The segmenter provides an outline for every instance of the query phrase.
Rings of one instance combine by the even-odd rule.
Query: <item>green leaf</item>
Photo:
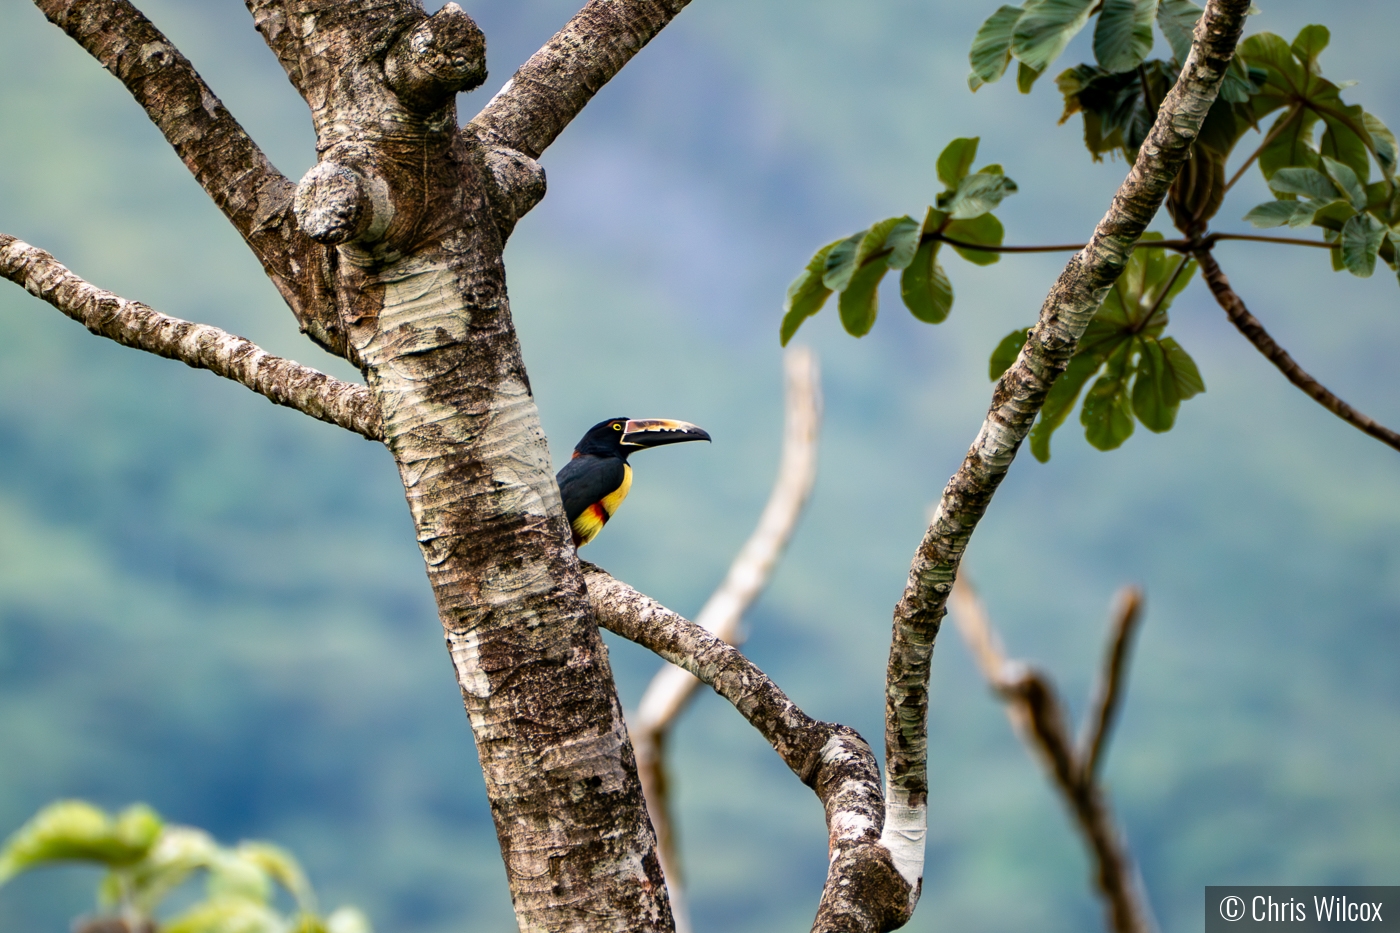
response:
[[[1328,175],[1336,185],[1348,198],[1357,210],[1364,210],[1367,203],[1367,197],[1364,187],[1354,171],[1348,166],[1324,154],[1322,161]]]
[[[831,291],[844,291],[857,269],[860,247],[868,232],[866,229],[832,245],[827,251],[822,282]]]
[[[1132,388],[1132,410],[1144,427],[1156,433],[1165,432],[1173,426],[1180,402],[1175,380],[1169,370],[1164,351],[1156,339],[1142,339],[1136,374]]]
[[[1021,7],[1003,5],[979,29],[974,38],[969,57],[972,70],[968,80],[969,86],[974,92],[984,83],[994,83],[1002,77],[1010,61],[1013,32],[1024,11]]]
[[[254,865],[292,894],[302,912],[314,913],[316,904],[311,887],[300,864],[288,851],[271,843],[256,841],[246,841],[237,846],[237,856]]]
[[[1094,4],[1094,0],[1028,0],[1013,32],[1012,53],[1023,64],[1037,72],[1043,72],[1062,52],[1072,38],[1086,25]]]
[[[994,210],[1006,196],[1018,190],[1014,181],[999,172],[982,171],[962,178],[955,191],[942,193],[938,198],[938,207],[955,220],[975,218]]]
[[[1100,376],[1086,394],[1081,411],[1081,422],[1084,426],[1086,438],[1092,446],[1105,451],[1117,448],[1134,432],[1134,421],[1128,383],[1130,357],[1133,341],[1129,339],[1123,341],[1108,359],[1104,374]]]
[[[1175,382],[1178,397],[1182,400],[1186,400],[1206,391],[1204,382],[1194,361],[1177,343],[1173,338],[1165,337],[1158,342],[1165,355],[1165,360]]]
[[[1091,346],[1108,335],[1130,336],[1140,333],[1156,338],[1166,325],[1172,301],[1189,284],[1197,265],[1184,257],[1166,255],[1164,249],[1140,247],[1134,249],[1119,277],[1106,295],[1103,303],[1081,339],[1081,344]],[[1140,243],[1150,243],[1162,239],[1161,233],[1149,232],[1141,238]]]
[[[1363,124],[1372,141],[1375,151],[1375,155],[1385,177],[1390,178],[1394,176],[1397,163],[1397,144],[1396,137],[1380,119],[1368,112],[1363,112],[1362,116]]]
[[[1339,198],[1317,208],[1314,218],[1313,223],[1330,231],[1339,232],[1345,224],[1349,220],[1357,213],[1348,200]]]
[[[1053,384],[1029,437],[1033,456],[1042,463],[1050,460],[1050,440],[1054,432],[1064,422],[1071,411],[1084,385],[1102,367],[1103,357],[1097,354],[1080,352],[1073,357],[1067,369]]]
[[[806,318],[816,315],[832,292],[823,282],[827,258],[832,249],[841,241],[836,241],[825,246],[815,254],[803,271],[789,286],[784,305],[784,315],[780,329],[780,341],[785,347]]]
[[[1017,84],[1018,91],[1023,94],[1029,94],[1039,76],[1043,73],[1043,69],[1036,69],[1023,62],[1018,63]]]
[[[901,296],[905,305],[917,320],[932,324],[940,323],[947,318],[953,303],[953,290],[945,272],[937,260],[938,250],[941,244],[937,241],[930,241],[921,245],[911,264],[905,269],[901,278]]]
[[[868,333],[874,324],[878,310],[878,287],[888,269],[887,264],[875,262],[863,266],[856,271],[839,297],[839,310],[843,328],[854,337],[861,337]]]
[[[1292,200],[1276,200],[1261,204],[1250,210],[1243,218],[1257,228],[1270,228],[1286,225],[1296,228],[1311,225],[1316,209],[1316,204],[1312,202]]]
[[[1081,65],[1060,74],[1056,82],[1066,102],[1061,123],[1077,112],[1083,113],[1086,146],[1097,161],[1103,153],[1121,149],[1126,158],[1135,158],[1137,149],[1146,137],[1156,117],[1157,108],[1177,77],[1170,66],[1158,60],[1152,60],[1131,72],[1112,74],[1096,66]]]
[[[1290,167],[1279,169],[1270,177],[1268,183],[1271,190],[1278,194],[1294,194],[1321,201],[1332,201],[1342,196],[1342,191],[1323,173],[1311,168]]]
[[[1348,220],[1342,230],[1340,239],[1342,260],[1347,270],[1359,277],[1365,278],[1373,275],[1378,251],[1387,234],[1387,228],[1370,214],[1362,212],[1355,215]]]
[[[883,248],[889,250],[887,265],[893,269],[904,269],[910,264],[920,244],[921,234],[921,224],[907,215],[898,219],[886,237]]]
[[[990,357],[989,376],[991,381],[996,381],[1014,364],[1029,337],[1030,329],[1020,328],[1013,331],[1000,341]]]
[[[1371,140],[1365,130],[1364,111],[1359,105],[1345,106],[1339,98],[1320,111],[1325,128],[1319,146],[1320,153],[1348,166],[1363,184],[1369,179],[1370,167]]]
[[[946,237],[965,243],[987,246],[1001,246],[1004,236],[1004,228],[995,215],[987,213],[974,218],[954,220],[948,223],[943,232]],[[1000,253],[981,250],[969,249],[950,243],[954,250],[965,259],[979,265],[990,265],[999,261]]]
[[[1195,24],[1204,10],[1188,0],[1161,0],[1157,10],[1157,21],[1168,43],[1179,66],[1185,63],[1190,51]]]
[[[1301,30],[1291,45],[1291,50],[1296,58],[1314,75],[1321,75],[1318,57],[1327,46],[1330,40],[1330,31],[1323,25],[1308,25]]]
[[[1219,91],[1219,98],[1227,103],[1247,104],[1251,96],[1259,91],[1260,87],[1253,80],[1242,56],[1237,52],[1232,58]]]
[[[139,804],[125,811],[115,820],[99,809],[83,801],[60,801],[44,808],[10,837],[0,854],[0,884],[28,869],[55,861],[90,861],[113,867],[129,866],[143,858],[155,842],[162,825],[159,817],[147,807]]]
[[[1266,179],[1270,179],[1280,169],[1297,166],[1316,169],[1320,164],[1318,155],[1312,144],[1318,119],[1317,114],[1309,108],[1285,112],[1277,118],[1266,135],[1273,135],[1272,141],[1261,150],[1258,161],[1260,169]]]
[[[236,898],[223,898],[203,902],[161,927],[163,933],[285,933],[285,925],[281,917],[265,905]]]
[[[938,179],[950,190],[956,190],[964,177],[968,175],[977,153],[980,137],[958,138],[951,141],[938,156],[936,167]]]
[[[1146,59],[1153,45],[1152,23],[1157,12],[1158,0],[1104,0],[1095,31],[1093,44],[1095,57],[1101,67],[1110,72],[1125,72],[1133,70]]]

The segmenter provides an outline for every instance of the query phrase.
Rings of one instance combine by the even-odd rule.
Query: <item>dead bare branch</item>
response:
[[[1097,778],[1097,766],[1105,751],[1114,712],[1121,701],[1133,631],[1140,614],[1141,594],[1131,587],[1122,591],[1107,640],[1104,680],[1098,690],[1094,713],[1086,721],[1085,741],[1075,750],[1068,716],[1051,677],[1026,663],[1006,659],[985,607],[971,585],[960,574],[951,594],[954,620],[988,682],[1003,701],[1014,729],[1043,763],[1088,846],[1095,865],[1095,885],[1105,905],[1109,928],[1117,933],[1155,933],[1156,924],[1131,855],[1115,821],[1108,798]]]
[[[734,560],[725,577],[696,617],[696,623],[731,645],[742,644],[740,623],[746,611],[763,591],[802,514],[815,481],[821,413],[820,380],[816,355],[806,347],[791,347],[784,356],[786,383],[786,408],[783,451],[775,484],[755,529]],[[693,697],[701,681],[675,664],[667,664],[653,677],[640,702],[630,728],[651,820],[656,830],[678,933],[688,933],[689,927],[669,799],[664,750],[666,735]]]

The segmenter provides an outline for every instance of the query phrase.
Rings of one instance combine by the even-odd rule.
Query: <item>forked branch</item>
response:
[[[784,443],[777,478],[755,530],[739,552],[723,580],[696,617],[695,623],[730,645],[742,644],[740,623],[746,611],[763,591],[801,516],[815,481],[821,412],[820,378],[815,354],[806,347],[790,347],[784,356],[786,388]],[[669,662],[653,677],[629,726],[649,811],[657,838],[679,933],[688,933],[689,923],[670,807],[664,751],[666,735],[694,696],[701,681],[683,669]]]
[[[1026,663],[1007,659],[983,603],[961,575],[953,587],[954,618],[986,679],[1006,705],[1008,716],[1026,744],[1040,757],[1089,848],[1095,867],[1096,888],[1104,901],[1110,929],[1118,933],[1154,933],[1156,926],[1143,887],[1122,834],[1116,825],[1106,791],[1098,781],[1097,770],[1105,752],[1114,713],[1121,703],[1132,639],[1140,615],[1141,592],[1127,587],[1120,595],[1105,647],[1104,666],[1091,714],[1086,720],[1078,748],[1074,746],[1069,720],[1052,678]]]
[[[177,153],[205,191],[244,238],[308,335],[333,353],[345,355],[344,337],[334,317],[327,312],[320,247],[299,233],[291,211],[294,184],[279,173],[196,72],[187,58],[128,0],[34,0],[42,12],[123,83]]]
[[[1303,369],[1272,337],[1252,314],[1235,290],[1207,247],[1193,252],[1201,268],[1204,279],[1224,311],[1240,332],[1296,386],[1333,414],[1367,434],[1400,451],[1400,434],[1388,428],[1346,403]]]
[[[85,326],[94,334],[231,379],[277,403],[375,440],[383,437],[379,409],[364,386],[348,383],[295,362],[269,354],[251,342],[210,325],[189,322],[159,313],[139,302],[130,301],[89,284],[44,251],[11,236],[0,234],[0,276],[9,279]]]
[[[537,159],[601,88],[687,5],[690,0],[592,0],[519,69],[468,126],[487,146],[506,147]]]

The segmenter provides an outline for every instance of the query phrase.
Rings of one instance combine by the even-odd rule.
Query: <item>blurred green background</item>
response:
[[[383,450],[212,377],[96,338],[7,283],[0,287],[0,836],[54,797],[82,795],[110,808],[138,799],[224,839],[275,838],[301,855],[325,902],[361,904],[384,932],[508,931],[514,924],[475,756],[392,463]],[[506,254],[514,311],[556,463],[588,425],[612,415],[681,417],[707,427],[716,443],[645,455],[627,508],[586,555],[683,613],[697,610],[758,516],[777,462],[782,408],[778,323],[784,289],[816,247],[888,215],[921,211],[939,189],[932,162],[950,137],[981,135],[980,162],[1001,161],[1022,190],[1000,209],[1010,243],[1081,241],[1104,210],[1125,164],[1091,164],[1048,79],[1024,98],[1007,82],[968,93],[966,47],[993,3],[698,0],[606,88],[544,158],[551,193],[520,226]],[[1198,930],[1204,884],[1400,883],[1400,458],[1303,397],[1240,338],[1198,281],[1174,304],[1172,333],[1197,359],[1208,387],[1163,437],[1140,431],[1112,454],[1089,449],[1074,419],[1057,435],[1050,464],[1018,459],[966,559],[1015,655],[1045,662],[1081,711],[1112,592],[1125,581],[1146,586],[1148,615],[1107,777],[1165,930]],[[830,308],[801,331],[823,357],[827,418],[816,498],[772,587],[750,616],[748,652],[811,714],[848,723],[878,741],[889,621],[928,510],[976,432],[988,402],[987,355],[1007,330],[1031,322],[1065,256],[1011,258],[988,270],[948,259],[958,303],[944,326],[915,323],[887,286],[885,316],[864,341],[845,336]],[[257,265],[124,90],[27,2],[0,6],[0,229],[48,249],[89,281],[178,316],[217,324],[318,368],[354,375],[305,342]],[[1086,930],[1100,925],[1079,840],[949,627],[934,661],[931,736],[932,807],[925,890],[911,930]],[[682,846],[699,930],[806,929],[825,873],[821,807],[729,707],[707,694],[685,718],[674,741]],[[1254,311],[1304,366],[1369,415],[1400,425],[1400,292],[1387,269],[1366,281],[1331,273],[1322,252],[1225,243],[1219,259]],[[188,56],[284,173],[296,179],[315,161],[307,113],[236,0],[145,0],[140,5]],[[1285,35],[1319,19],[1333,29],[1326,74],[1361,81],[1347,96],[1400,127],[1394,11],[1386,0],[1263,0],[1249,27]],[[467,5],[487,33],[492,79],[460,104],[467,117],[573,12],[579,0],[480,0]],[[59,868],[0,888],[0,930],[59,931],[91,904],[93,873]],[[624,705],[634,705],[656,661],[612,640]],[[1225,204],[1222,229],[1268,195],[1256,173]],[[1091,60],[1085,33],[1061,63]]]

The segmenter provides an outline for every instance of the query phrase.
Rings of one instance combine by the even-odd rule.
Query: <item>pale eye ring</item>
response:
[[[615,431],[622,431],[624,426],[620,423],[613,423],[613,427]]]

